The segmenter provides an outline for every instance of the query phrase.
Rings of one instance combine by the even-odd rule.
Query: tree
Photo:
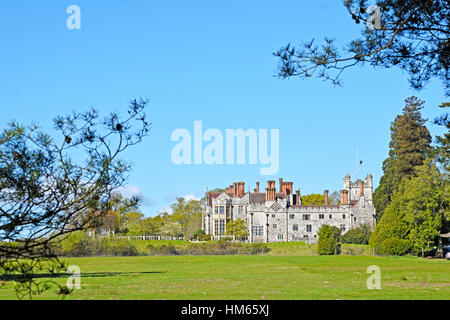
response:
[[[450,231],[450,213],[449,209],[450,197],[450,185],[447,174],[441,173],[432,160],[427,160],[425,164],[416,168],[416,175],[402,181],[397,191],[395,191],[391,201],[370,239],[370,243],[379,254],[404,254],[411,251],[417,254],[422,254],[433,246],[437,235]]]
[[[241,239],[248,236],[248,232],[246,223],[247,222],[242,219],[238,219],[234,220],[230,220],[226,225],[226,235],[234,235],[236,238]]]
[[[195,231],[193,235],[194,239],[202,241],[206,240],[205,239],[206,234],[204,230],[203,229],[199,229]]]
[[[144,218],[144,214],[143,214],[139,212],[128,212],[126,213],[125,213],[122,220],[123,220],[123,224],[127,235],[138,236],[142,235],[142,219]]]
[[[181,228],[182,235],[188,238],[191,238],[196,230],[201,229],[202,225],[201,202],[196,200],[186,201],[183,197],[178,197],[176,202],[171,205],[173,212],[169,219],[173,222],[180,224]]]
[[[161,235],[168,236],[181,237],[184,235],[183,232],[183,227],[180,223],[170,220],[165,223],[164,224],[161,229]]]
[[[139,143],[148,133],[150,126],[146,119],[145,113],[148,100],[134,100],[130,102],[127,116],[123,117],[114,112],[101,120],[95,108],[85,112],[76,112],[63,116],[58,116],[53,120],[57,135],[54,139],[35,124],[25,127],[13,120],[0,135],[0,252],[3,259],[0,259],[0,273],[13,273],[23,271],[23,276],[18,295],[32,297],[33,293],[39,293],[47,288],[47,283],[40,286],[31,275],[40,268],[46,268],[54,272],[65,267],[56,257],[52,242],[75,231],[92,227],[98,217],[92,212],[108,212],[112,192],[125,184],[130,165],[118,157],[130,147]],[[60,287],[61,293],[67,293],[66,287]]]
[[[438,234],[442,233],[446,233],[450,231],[450,213],[449,209],[450,197],[450,182],[447,175],[440,172],[432,160],[428,160],[423,166],[417,168],[417,176],[410,179],[404,182],[398,196],[401,200],[401,208],[405,213],[405,220],[408,224],[410,229],[408,237],[413,245],[413,249],[416,254],[422,254],[433,247]]]
[[[402,179],[414,176],[415,168],[423,164],[424,160],[430,155],[431,149],[431,136],[425,125],[426,120],[422,118],[421,111],[425,102],[413,96],[405,100],[406,104],[401,115],[398,115],[391,125],[391,137],[389,154],[389,158],[384,161],[383,166],[384,173],[380,180],[379,187],[375,190],[374,197],[374,203],[377,210],[378,219],[382,216],[385,209],[390,202],[394,191],[397,189]]]
[[[342,81],[341,76],[344,70],[359,65],[368,64],[375,68],[386,68],[397,67],[408,73],[410,85],[416,89],[422,88],[429,80],[436,77],[441,78],[446,88],[449,88],[448,68],[450,59],[449,54],[450,50],[448,17],[450,16],[450,7],[447,0],[377,0],[377,6],[368,6],[367,0],[345,0],[344,4],[355,23],[362,25],[361,36],[350,41],[342,51],[335,47],[334,40],[326,38],[322,46],[315,45],[314,39],[303,43],[299,49],[289,44],[279,49],[274,55],[279,58],[279,68],[278,75],[282,78],[296,77],[309,78],[315,75],[336,85],[341,85]]]
[[[108,211],[104,216],[102,220],[102,226],[104,227],[107,234],[114,233],[117,231],[120,225],[119,222],[119,216],[113,211]]]
[[[312,205],[310,206],[324,205],[325,199],[324,195],[322,194],[311,194],[307,195],[301,196],[302,201],[302,205]]]
[[[318,245],[318,251],[319,255],[334,255],[338,253],[338,245],[340,232],[339,228],[330,226],[324,223],[319,230],[318,234],[319,238]]]
[[[404,219],[404,212],[399,209],[400,202],[396,199],[394,199],[386,208],[385,212],[376,226],[374,231],[371,236],[369,243],[371,247],[373,247],[376,253],[384,255],[402,255],[407,253],[411,250],[411,245],[410,241],[406,239],[408,234],[408,226]]]
[[[448,112],[438,117],[433,122],[438,125],[444,126],[448,131],[441,136],[437,136],[436,139],[437,146],[436,149],[436,155],[438,162],[442,164],[447,173],[450,169],[450,122],[448,116]],[[450,102],[444,102],[438,107],[442,108],[446,108],[450,107]]]
[[[339,206],[340,204],[340,193],[336,191],[335,191],[331,193],[329,197],[329,202],[328,200],[329,205],[334,205]]]

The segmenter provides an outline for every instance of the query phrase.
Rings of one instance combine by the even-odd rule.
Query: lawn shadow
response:
[[[150,271],[146,272],[100,272],[82,273],[80,274],[81,278],[90,278],[109,277],[124,276],[128,276],[133,277],[146,274],[158,274],[165,273],[168,271]],[[74,275],[67,273],[53,273],[55,274],[47,273],[43,273],[39,274],[33,274],[31,279],[54,278],[66,278]],[[0,281],[5,281],[3,282],[12,281],[23,280],[24,276],[20,274],[8,275],[2,274],[4,275],[0,275]]]

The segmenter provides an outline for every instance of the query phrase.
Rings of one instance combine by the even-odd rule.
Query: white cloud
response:
[[[198,200],[202,199],[193,194],[187,194],[189,195],[185,195],[183,198],[188,202],[194,200],[198,201]]]
[[[162,207],[158,212],[158,214],[165,212],[169,213],[167,214],[172,214],[173,212],[172,208],[170,207]]]
[[[125,198],[130,198],[134,196],[138,196],[141,197],[143,206],[150,207],[154,205],[154,202],[149,198],[143,195],[141,188],[137,186],[133,185],[128,185],[126,186],[122,186],[117,189]]]

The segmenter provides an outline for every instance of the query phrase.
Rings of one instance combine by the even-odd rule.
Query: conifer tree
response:
[[[450,171],[450,121],[448,117],[448,112],[433,120],[436,125],[444,126],[448,131],[441,136],[437,136],[436,139],[437,144],[436,151],[436,157],[439,163],[441,163],[443,167],[446,171]],[[443,108],[450,108],[450,102],[444,102],[438,107]]]
[[[383,169],[384,173],[380,180],[379,186],[376,190],[374,196],[374,201],[377,211],[378,219],[381,217],[385,209],[390,202],[393,194],[403,179],[414,176],[414,169],[422,165],[429,154],[431,150],[431,135],[425,125],[426,120],[421,116],[421,111],[425,102],[412,95],[405,100],[406,104],[401,115],[398,115],[392,123],[390,128],[391,132],[391,136],[389,156],[383,163]]]

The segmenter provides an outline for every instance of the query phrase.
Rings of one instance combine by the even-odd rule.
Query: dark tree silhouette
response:
[[[374,67],[390,68],[396,66],[408,73],[410,85],[416,89],[420,89],[432,78],[436,77],[441,78],[447,90],[449,89],[449,79],[448,72],[450,57],[449,27],[450,5],[448,0],[377,0],[377,6],[369,6],[366,0],[345,0],[344,4],[355,23],[362,25],[361,37],[351,40],[342,51],[335,47],[333,39],[326,39],[323,45],[317,46],[313,40],[303,43],[299,49],[288,44],[273,54],[279,58],[279,66],[278,75],[282,78],[296,77],[307,78],[314,76],[330,81],[336,85],[341,85],[343,71],[357,65],[368,64]]]
[[[0,135],[0,273],[3,277],[17,273],[15,277],[19,284],[18,289],[18,297],[30,297],[48,289],[48,282],[37,283],[32,275],[38,270],[54,273],[64,270],[65,266],[58,258],[54,246],[57,240],[72,232],[85,229],[94,225],[103,218],[101,214],[92,214],[93,212],[106,214],[111,196],[116,189],[125,184],[130,168],[130,164],[118,158],[124,151],[140,142],[148,134],[151,124],[146,119],[145,111],[148,105],[148,100],[131,100],[125,118],[115,111],[101,119],[96,109],[56,117],[53,122],[58,136],[54,138],[44,132],[36,125],[25,127],[13,121]],[[60,286],[61,293],[68,293],[67,287]]]

